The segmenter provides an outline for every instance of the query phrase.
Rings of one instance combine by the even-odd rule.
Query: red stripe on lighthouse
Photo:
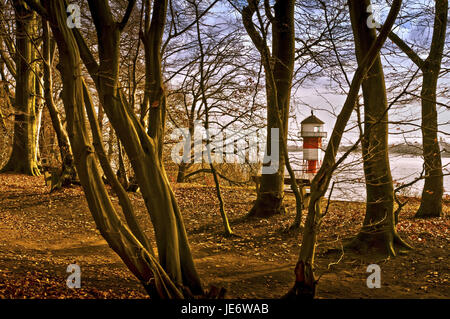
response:
[[[303,148],[308,149],[316,149],[321,148],[321,142],[322,138],[318,137],[305,137],[303,143]]]
[[[316,160],[310,160],[308,161],[307,162],[307,173],[315,173],[313,174],[317,173],[317,167],[318,161]]]

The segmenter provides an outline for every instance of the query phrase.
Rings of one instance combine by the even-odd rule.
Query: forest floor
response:
[[[147,298],[145,291],[100,235],[89,211],[82,189],[76,185],[50,194],[43,177],[32,177],[10,174],[0,174],[0,298]],[[223,193],[231,226],[237,237],[224,237],[214,187],[175,183],[174,188],[184,219],[195,262],[205,287],[211,284],[227,289],[226,298],[279,298],[289,290],[294,280],[293,272],[301,242],[301,233],[287,230],[294,217],[294,200],[292,195],[287,195],[288,214],[276,216],[269,219],[244,219],[256,196],[253,188],[223,187]],[[347,252],[330,252],[330,248],[341,247],[342,240],[354,236],[360,228],[364,215],[364,203],[332,201],[321,228],[315,261],[316,275],[320,276],[317,298],[450,298],[450,249],[450,204],[447,197],[444,209],[446,217],[425,220],[412,218],[419,202],[413,198],[402,210],[397,227],[399,234],[416,249],[393,258],[369,257]],[[77,263],[81,269],[81,289],[70,289],[66,287],[67,265]],[[149,218],[139,194],[130,194],[140,221],[153,237],[153,232]],[[381,289],[369,289],[366,284],[368,264],[377,263],[381,268]]]

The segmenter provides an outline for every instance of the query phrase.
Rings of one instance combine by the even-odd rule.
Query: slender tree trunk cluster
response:
[[[121,90],[118,86],[120,34],[126,24],[126,17],[133,8],[133,2],[129,6],[122,22],[118,23],[114,21],[107,1],[93,0],[89,4],[98,36],[100,64],[95,61],[78,30],[68,28],[65,22],[65,7],[63,1],[43,1],[44,7],[35,6],[49,21],[58,46],[60,59],[58,66],[63,80],[63,98],[67,119],[69,135],[78,174],[95,221],[106,240],[153,296],[164,298],[176,298],[191,294],[198,295],[204,293],[194,265],[181,215],[163,167],[160,155],[160,135],[149,136],[127,103]],[[83,106],[89,106],[89,90],[83,90],[83,85],[80,63],[83,60],[94,81],[99,94],[101,104],[127,154],[134,171],[155,230],[159,261],[156,261],[141,232],[130,221],[126,225],[121,222],[112,204],[95,161],[94,148],[90,145],[84,121]],[[153,8],[153,17],[165,17],[167,1],[156,1]],[[122,208],[131,209],[123,198]],[[112,179],[111,183],[120,191],[119,187]],[[160,30],[154,32],[162,32],[163,26],[156,25]],[[97,135],[97,146],[101,144]],[[155,109],[163,106],[154,104]],[[91,124],[94,117],[90,116]],[[103,171],[109,171],[106,166]],[[150,118],[149,123],[155,120]],[[103,154],[99,149],[97,153]]]

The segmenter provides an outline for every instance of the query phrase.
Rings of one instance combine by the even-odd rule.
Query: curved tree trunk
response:
[[[128,104],[118,86],[120,50],[120,35],[125,24],[114,21],[108,2],[104,0],[90,0],[89,5],[97,32],[100,64],[97,64],[78,31],[74,30],[83,60],[97,88],[102,106],[123,145],[132,166],[144,200],[154,226],[160,263],[163,268],[176,285],[187,287],[194,294],[203,294],[201,283],[194,264],[181,214],[177,204],[160,158],[161,145],[158,133],[153,137],[149,136],[134,112]],[[161,0],[156,2],[153,8],[153,15],[164,18],[168,1]],[[157,23],[156,27],[162,32],[163,28]],[[164,24],[165,18],[158,23]],[[162,132],[161,128],[157,128],[157,132]]]
[[[394,0],[388,16],[378,36],[361,62],[360,62],[352,80],[347,97],[341,111],[338,116],[326,149],[323,163],[318,172],[313,179],[311,185],[311,194],[300,253],[295,269],[295,282],[293,287],[283,298],[296,299],[313,298],[315,294],[317,282],[314,275],[314,261],[317,238],[321,223],[325,214],[322,211],[321,202],[329,186],[333,172],[337,167],[346,157],[341,157],[336,163],[336,157],[343,134],[356,104],[360,87],[369,69],[373,64],[391,29],[400,10],[402,0]],[[352,23],[362,23],[362,19],[357,21],[352,20]],[[355,10],[354,2],[350,9]],[[350,4],[357,0],[349,0]]]
[[[62,124],[60,116],[53,99],[53,77],[52,73],[54,52],[56,48],[53,42],[52,46],[49,30],[48,22],[44,19],[42,19],[43,33],[43,55],[44,61],[43,65],[44,77],[44,94],[45,102],[51,118],[52,125],[55,131],[60,152],[62,164],[61,171],[57,182],[52,185],[52,190],[71,184],[76,178],[76,171],[72,152],[68,135]]]
[[[13,0],[16,15],[16,74],[15,109],[14,137],[12,153],[7,163],[1,171],[5,172],[9,171],[32,175],[40,175],[37,163],[36,144],[36,133],[37,127],[36,123],[35,78],[35,74],[33,69],[35,65],[36,51],[30,38],[36,34],[36,14],[21,0]]]
[[[130,230],[120,219],[109,197],[101,177],[92,145],[90,145],[88,133],[85,126],[85,118],[83,108],[83,85],[80,58],[78,47],[72,32],[66,25],[66,13],[64,1],[46,0],[44,4],[46,11],[42,13],[52,22],[51,26],[58,45],[60,56],[60,62],[58,66],[63,80],[63,99],[67,117],[68,130],[75,159],[75,162],[90,210],[100,231],[112,249],[120,256],[127,266],[140,281],[151,295],[162,298],[183,298],[180,288],[180,281],[171,279],[152,255]],[[166,192],[172,201],[172,193]],[[167,202],[162,201],[159,205],[163,205]],[[156,187],[158,192],[161,184]]]

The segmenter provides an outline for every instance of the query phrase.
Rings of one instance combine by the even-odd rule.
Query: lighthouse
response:
[[[311,115],[301,122],[301,136],[303,139],[303,172],[310,176],[316,174],[321,163],[321,156],[322,138],[326,138],[327,133],[323,131],[323,126],[324,122],[314,116],[313,111],[311,111]]]

